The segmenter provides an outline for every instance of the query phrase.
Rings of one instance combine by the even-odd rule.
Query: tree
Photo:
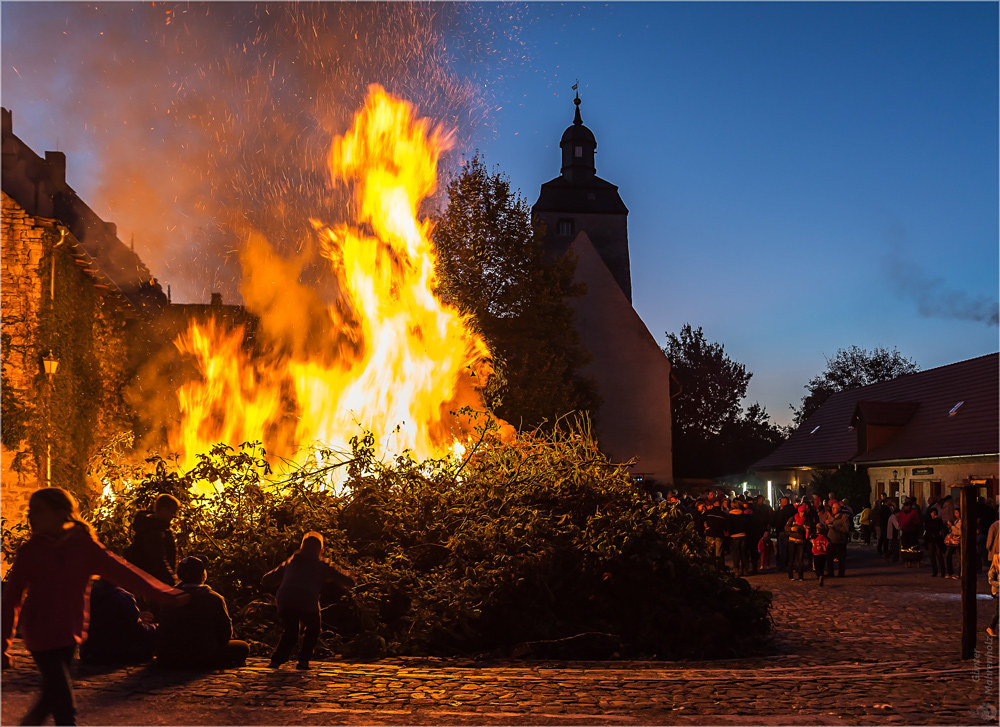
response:
[[[448,204],[436,218],[432,235],[438,252],[439,295],[465,313],[470,314],[494,355],[495,375],[483,390],[489,407],[516,426],[534,427],[573,411],[594,411],[599,400],[593,384],[579,373],[589,358],[579,340],[568,299],[582,294],[584,288],[573,283],[575,259],[545,260],[541,230],[534,230],[527,201],[511,190],[509,179],[499,171],[489,172],[478,155],[466,163],[447,186]]]
[[[702,328],[694,329],[687,323],[682,326],[679,335],[667,332],[667,344],[662,350],[671,362],[673,374],[680,384],[680,391],[672,402],[673,413],[672,430],[675,474],[682,477],[707,477],[744,471],[749,464],[771,451],[782,440],[782,432],[770,420],[764,408],[755,403],[744,411],[740,407],[752,375],[745,366],[726,356],[723,344],[706,341]]]
[[[793,406],[794,416],[794,426],[799,426],[813,414],[832,394],[896,378],[903,375],[917,372],[919,368],[915,361],[905,357],[895,348],[891,351],[885,348],[877,347],[870,352],[855,345],[847,349],[839,349],[832,359],[828,358],[826,368],[822,373],[812,378],[805,387],[809,393],[802,398],[801,406],[796,410]]]
[[[813,493],[824,497],[832,492],[837,499],[848,501],[855,512],[859,512],[867,505],[871,505],[871,490],[869,478],[865,469],[857,469],[853,464],[843,464],[836,471],[822,472],[814,475],[812,485]]]

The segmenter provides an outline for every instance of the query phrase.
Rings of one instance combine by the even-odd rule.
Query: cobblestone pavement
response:
[[[539,724],[829,725],[850,724],[997,724],[997,642],[984,633],[996,601],[982,595],[978,599],[978,658],[961,661],[959,581],[930,577],[929,570],[886,564],[869,548],[851,546],[847,578],[828,579],[822,588],[810,573],[805,582],[789,581],[784,573],[751,576],[751,582],[773,592],[776,632],[771,655],[741,660],[694,662],[487,662],[432,659],[389,659],[366,663],[342,661],[315,662],[313,671],[269,670],[264,659],[252,659],[242,669],[210,673],[165,672],[144,666],[100,672],[82,667],[75,682],[79,713],[82,724],[134,725],[303,724]],[[16,724],[32,701],[39,680],[28,655],[2,676],[2,724]],[[988,593],[985,576],[979,577],[979,594]]]

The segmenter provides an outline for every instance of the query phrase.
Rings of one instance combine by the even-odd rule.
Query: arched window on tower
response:
[[[574,222],[572,218],[564,218],[559,220],[558,225],[558,234],[565,237],[572,236],[574,232]]]

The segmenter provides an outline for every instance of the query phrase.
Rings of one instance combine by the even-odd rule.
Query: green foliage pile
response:
[[[324,599],[324,636],[318,656],[447,655],[694,658],[735,656],[757,650],[770,629],[769,594],[752,588],[709,556],[686,515],[651,502],[622,467],[606,461],[583,426],[561,426],[547,433],[521,434],[514,442],[500,443],[487,427],[462,461],[416,461],[406,456],[380,463],[371,436],[355,438],[351,453],[320,452],[313,460],[278,478],[272,474],[258,446],[246,444],[235,450],[220,444],[183,476],[155,457],[141,467],[123,466],[114,451],[95,464],[102,478],[121,489],[115,500],[95,499],[89,513],[103,542],[120,553],[129,540],[129,525],[137,509],[150,505],[159,492],[171,492],[185,503],[175,524],[181,554],[200,554],[209,560],[209,583],[227,598],[238,638],[248,639],[257,653],[265,653],[277,640],[273,599],[259,588],[260,577],[294,551],[304,531],[317,530],[325,534],[328,557],[349,567],[359,583],[351,592],[333,592]],[[192,495],[192,486],[219,481],[220,493],[206,497]],[[321,487],[333,471],[346,479],[336,492]]]

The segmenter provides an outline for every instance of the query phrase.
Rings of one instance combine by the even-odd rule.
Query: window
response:
[[[960,407],[964,404],[964,400],[959,402],[949,411],[948,415],[950,416],[954,416],[958,411]]]
[[[582,146],[576,146],[575,149],[575,157],[580,158],[584,157],[583,156],[583,150]]]
[[[571,236],[574,232],[574,221],[571,219],[560,219],[558,223],[558,232],[559,236]]]

